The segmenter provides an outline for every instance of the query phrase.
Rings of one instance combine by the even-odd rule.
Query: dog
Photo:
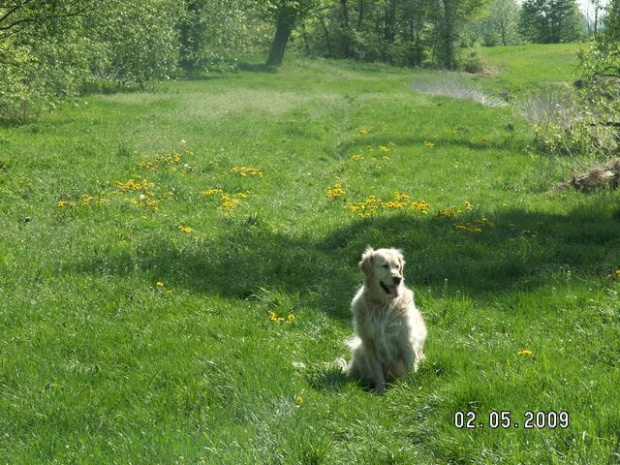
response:
[[[379,394],[384,393],[388,384],[404,376],[410,370],[417,371],[420,362],[425,358],[423,348],[427,335],[427,329],[421,314],[415,305],[413,291],[405,287],[403,271],[405,262],[401,251],[393,248],[375,250],[369,246],[363,255],[359,266],[364,276],[364,283],[353,298],[351,306],[355,336],[349,343],[352,353],[352,359],[346,368],[347,374],[361,383],[365,388],[373,389]]]

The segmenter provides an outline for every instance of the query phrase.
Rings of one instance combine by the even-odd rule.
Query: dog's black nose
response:
[[[395,277],[393,277],[393,281],[395,286],[397,286],[402,282],[402,278],[397,276]]]

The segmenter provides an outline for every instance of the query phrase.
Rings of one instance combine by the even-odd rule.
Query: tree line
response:
[[[565,42],[583,39],[586,33],[586,22],[574,0],[526,0],[521,7],[515,0],[142,0],[138,2],[117,0],[0,0],[0,116],[21,113],[34,101],[50,101],[89,90],[104,91],[125,86],[142,86],[151,81],[175,76],[182,72],[202,71],[228,65],[251,50],[265,49],[268,65],[281,65],[286,49],[294,47],[308,55],[385,62],[398,65],[439,67],[453,69],[463,66],[463,48],[477,43],[489,45],[529,42]]]

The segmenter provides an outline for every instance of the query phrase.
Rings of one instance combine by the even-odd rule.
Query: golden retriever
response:
[[[415,306],[413,292],[404,285],[403,269],[405,263],[401,251],[393,248],[375,250],[369,247],[364,253],[359,266],[365,277],[364,283],[355,296],[352,302],[353,324],[356,336],[349,343],[352,350],[352,359],[346,369],[348,375],[380,394],[385,392],[386,384],[404,376],[411,369],[417,371],[419,362],[424,359],[423,347],[428,333],[420,311]]]

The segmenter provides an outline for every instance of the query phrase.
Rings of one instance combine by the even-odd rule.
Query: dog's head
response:
[[[397,298],[401,294],[404,278],[403,272],[405,262],[401,251],[393,248],[387,249],[379,249],[375,250],[369,247],[362,256],[360,267],[365,276],[365,285],[379,295],[389,299]]]

